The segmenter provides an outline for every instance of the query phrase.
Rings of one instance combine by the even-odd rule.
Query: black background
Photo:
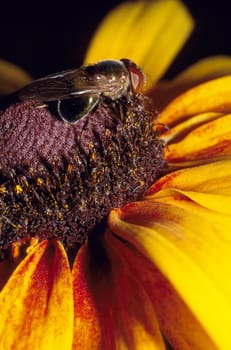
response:
[[[23,2],[8,2],[1,6],[0,31],[0,57],[15,63],[21,66],[36,78],[58,71],[80,65],[91,37],[100,21],[107,12],[117,4],[123,1],[105,0],[98,1],[88,0],[81,2],[76,2],[65,1],[53,3],[54,2],[32,1],[27,3]],[[191,38],[167,73],[170,77],[198,59],[209,55],[220,54],[231,54],[231,18],[230,1],[221,0],[217,1],[201,0],[184,0],[198,24]]]

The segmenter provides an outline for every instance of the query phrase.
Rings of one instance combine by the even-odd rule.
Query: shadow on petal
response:
[[[81,315],[81,308],[79,308],[78,317],[82,319],[77,321],[79,327],[83,323],[84,330],[86,325],[90,325],[90,330],[86,326],[87,337],[82,334],[81,327],[78,328],[75,338],[81,337],[79,343],[84,339],[84,346],[80,349],[101,349],[114,350],[118,349],[139,350],[146,348],[156,350],[164,350],[165,346],[162,338],[151,301],[137,278],[131,272],[129,265],[127,265],[122,255],[115,250],[108,240],[103,238],[102,241],[98,240],[88,246],[88,252],[85,250],[85,263],[81,266],[85,266],[84,277],[87,278],[87,294],[86,291],[86,284],[83,291],[81,282],[75,289],[80,291],[76,295],[79,301],[86,293],[88,300],[86,305],[86,298],[83,315]],[[111,236],[111,232],[107,231],[105,237]],[[78,269],[81,270],[80,264]]]

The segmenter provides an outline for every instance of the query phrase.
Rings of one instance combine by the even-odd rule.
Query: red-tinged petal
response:
[[[182,198],[181,200],[185,200],[185,198],[190,199],[190,200],[195,202],[204,208],[206,208],[221,214],[228,215],[228,228],[230,225],[231,201],[231,199],[230,195],[220,195],[196,192],[192,191],[185,191],[177,190],[171,189],[173,190],[164,190],[159,193],[155,196],[152,198],[159,202],[165,202],[166,198],[174,198],[173,201],[176,199],[180,200],[180,198]]]
[[[231,114],[229,113],[231,109],[230,95],[231,91],[231,76],[227,76],[222,78],[216,79],[200,85],[184,93],[171,102],[162,112],[159,118],[160,123],[169,125],[170,129],[164,132],[161,137],[168,147],[165,150],[165,159],[169,162],[170,170],[182,167],[203,164],[231,157]]]
[[[91,241],[83,251],[80,251],[80,257],[77,256],[77,261],[74,268],[75,281],[74,282],[75,298],[77,298],[75,302],[75,331],[74,338],[79,337],[83,337],[83,348],[89,349],[91,345],[95,349],[99,350],[103,349],[116,350],[115,343],[116,321],[115,311],[116,305],[114,305],[113,288],[111,277],[111,269],[109,261],[104,248],[99,240]],[[88,339],[79,333],[82,325],[85,329],[89,324],[90,328],[87,332]],[[79,281],[83,288],[82,292],[78,289],[77,282]],[[92,335],[96,327],[96,336]],[[74,340],[75,346],[78,344],[78,340]],[[83,314],[85,309],[89,316]],[[85,305],[80,306],[85,299]],[[98,334],[98,329],[100,329],[100,334]],[[83,311],[82,313],[81,307],[83,307]]]
[[[73,350],[90,350],[100,350],[101,338],[100,327],[96,308],[94,302],[93,296],[89,288],[88,281],[88,267],[89,259],[87,250],[87,246],[83,246],[79,251],[72,270],[73,276],[74,300],[74,331]]]
[[[84,247],[80,252],[74,267],[74,280],[76,320],[74,340],[75,345],[74,349],[83,349],[132,350],[147,349],[160,350],[164,349],[162,338],[160,333],[153,308],[151,303],[145,292],[136,279],[129,271],[129,268],[120,254],[115,253],[113,248],[108,240],[103,239],[102,242],[98,240],[89,243],[88,248]],[[105,236],[110,236],[111,232],[105,232]],[[87,334],[82,334],[84,330]]]
[[[170,126],[175,124],[185,119],[190,116],[208,112],[214,112],[229,113],[231,110],[231,101],[230,97],[231,91],[231,76],[226,76],[199,85],[187,91],[178,97],[165,107],[160,116],[159,121]]]
[[[73,336],[73,296],[71,276],[67,258],[64,250],[59,242],[50,242],[44,241],[30,252],[26,258],[20,263],[2,290],[0,296],[0,349],[14,350],[37,349],[41,350],[56,349],[60,348],[60,343],[63,350],[70,350]]]
[[[206,112],[208,113],[204,113],[196,115],[187,119],[172,127],[167,130],[162,127],[164,134],[162,135],[161,136],[165,143],[169,145],[170,144],[178,141],[185,138],[191,132],[195,129],[210,122],[218,119],[224,116],[224,114],[223,113],[213,112]]]
[[[109,220],[109,227],[119,236],[134,246],[157,267],[177,292],[182,300],[196,317],[202,328],[202,332],[207,334],[214,345],[212,348],[223,349],[231,348],[229,333],[231,318],[231,285],[229,277],[231,272],[230,265],[230,248],[231,216],[222,223],[221,214],[211,211],[208,216],[205,209],[200,210],[200,206],[194,203],[198,210],[191,210],[187,207],[174,205],[174,197],[172,201],[164,203],[152,200],[129,204],[121,210],[115,210],[110,213]],[[203,345],[197,344],[197,349],[211,349]],[[184,341],[189,344],[194,340],[187,336]],[[178,349],[185,349],[183,346]]]
[[[231,114],[229,114],[210,121],[202,125],[197,127],[183,137],[180,141],[173,143],[169,144],[165,151],[165,159],[169,162],[174,164],[181,162],[192,162],[194,161],[198,164],[199,161],[203,162],[208,162],[208,160],[217,159],[231,156]]]
[[[222,161],[214,162],[206,165],[202,165],[194,168],[182,169],[164,176],[154,183],[148,191],[147,195],[157,194],[155,196],[159,196],[160,191],[164,189],[178,189],[184,191],[191,191],[212,194],[220,195],[231,196],[231,160],[224,160]]]
[[[145,258],[133,247],[126,244],[120,241],[112,235],[110,235],[105,238],[118,255],[122,256],[133,276],[137,276],[139,281],[142,285],[150,299],[158,319],[159,326],[167,339],[175,349],[182,349],[186,350],[193,349],[198,349],[217,350],[213,343],[190,310],[180,297],[176,291],[166,278],[162,275],[158,269]]]

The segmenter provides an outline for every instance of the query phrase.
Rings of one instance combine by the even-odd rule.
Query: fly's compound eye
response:
[[[90,113],[98,103],[99,99],[98,95],[91,95],[87,94],[81,96],[69,99],[61,100],[58,101],[57,110],[60,118],[66,122],[70,123],[74,123],[76,122]]]
[[[131,84],[134,92],[138,92],[143,90],[145,86],[146,82],[146,78],[144,74],[140,68],[132,61],[128,59],[121,59],[121,60],[125,65],[129,73],[130,77]]]
[[[145,83],[145,78],[143,73],[140,70],[136,69],[131,69],[129,70],[130,74],[130,77],[132,86],[134,91],[137,92],[142,91],[143,87],[144,88],[146,81]]]

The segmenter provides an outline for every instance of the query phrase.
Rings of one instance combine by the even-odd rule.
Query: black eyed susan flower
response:
[[[2,256],[6,256],[1,264],[0,323],[0,343],[2,349],[86,349],[166,349],[165,339],[176,349],[230,349],[230,242],[231,220],[231,161],[230,94],[231,90],[230,59],[223,57],[212,58],[198,63],[171,81],[156,83],[189,34],[193,25],[189,14],[180,1],[167,1],[125,3],[108,15],[96,35],[86,57],[86,62],[91,63],[103,59],[119,59],[126,56],[142,67],[152,82],[147,91],[122,100],[119,104],[99,102],[96,110],[92,111],[92,119],[83,127],[82,141],[77,152],[73,149],[74,140],[79,136],[73,125],[57,127],[57,120],[51,122],[52,112],[46,108],[38,108],[34,101],[25,101],[7,108],[1,115],[3,134],[6,138],[8,128],[15,132],[20,126],[25,128],[28,139],[21,144],[19,133],[10,150],[22,147],[20,157],[13,151],[2,156],[3,180],[1,186],[1,238]],[[19,172],[10,171],[11,181],[6,181],[8,168],[16,168],[15,163]],[[32,167],[26,168],[20,167],[28,158]],[[81,226],[83,234],[78,237],[77,224]],[[38,156],[38,150],[43,153],[43,163]],[[124,124],[120,129],[118,121],[119,116]],[[44,150],[49,140],[53,146]],[[72,205],[78,200],[79,209]],[[113,42],[109,48],[104,42]],[[32,147],[26,147],[30,138]],[[65,156],[60,157],[59,149]]]

